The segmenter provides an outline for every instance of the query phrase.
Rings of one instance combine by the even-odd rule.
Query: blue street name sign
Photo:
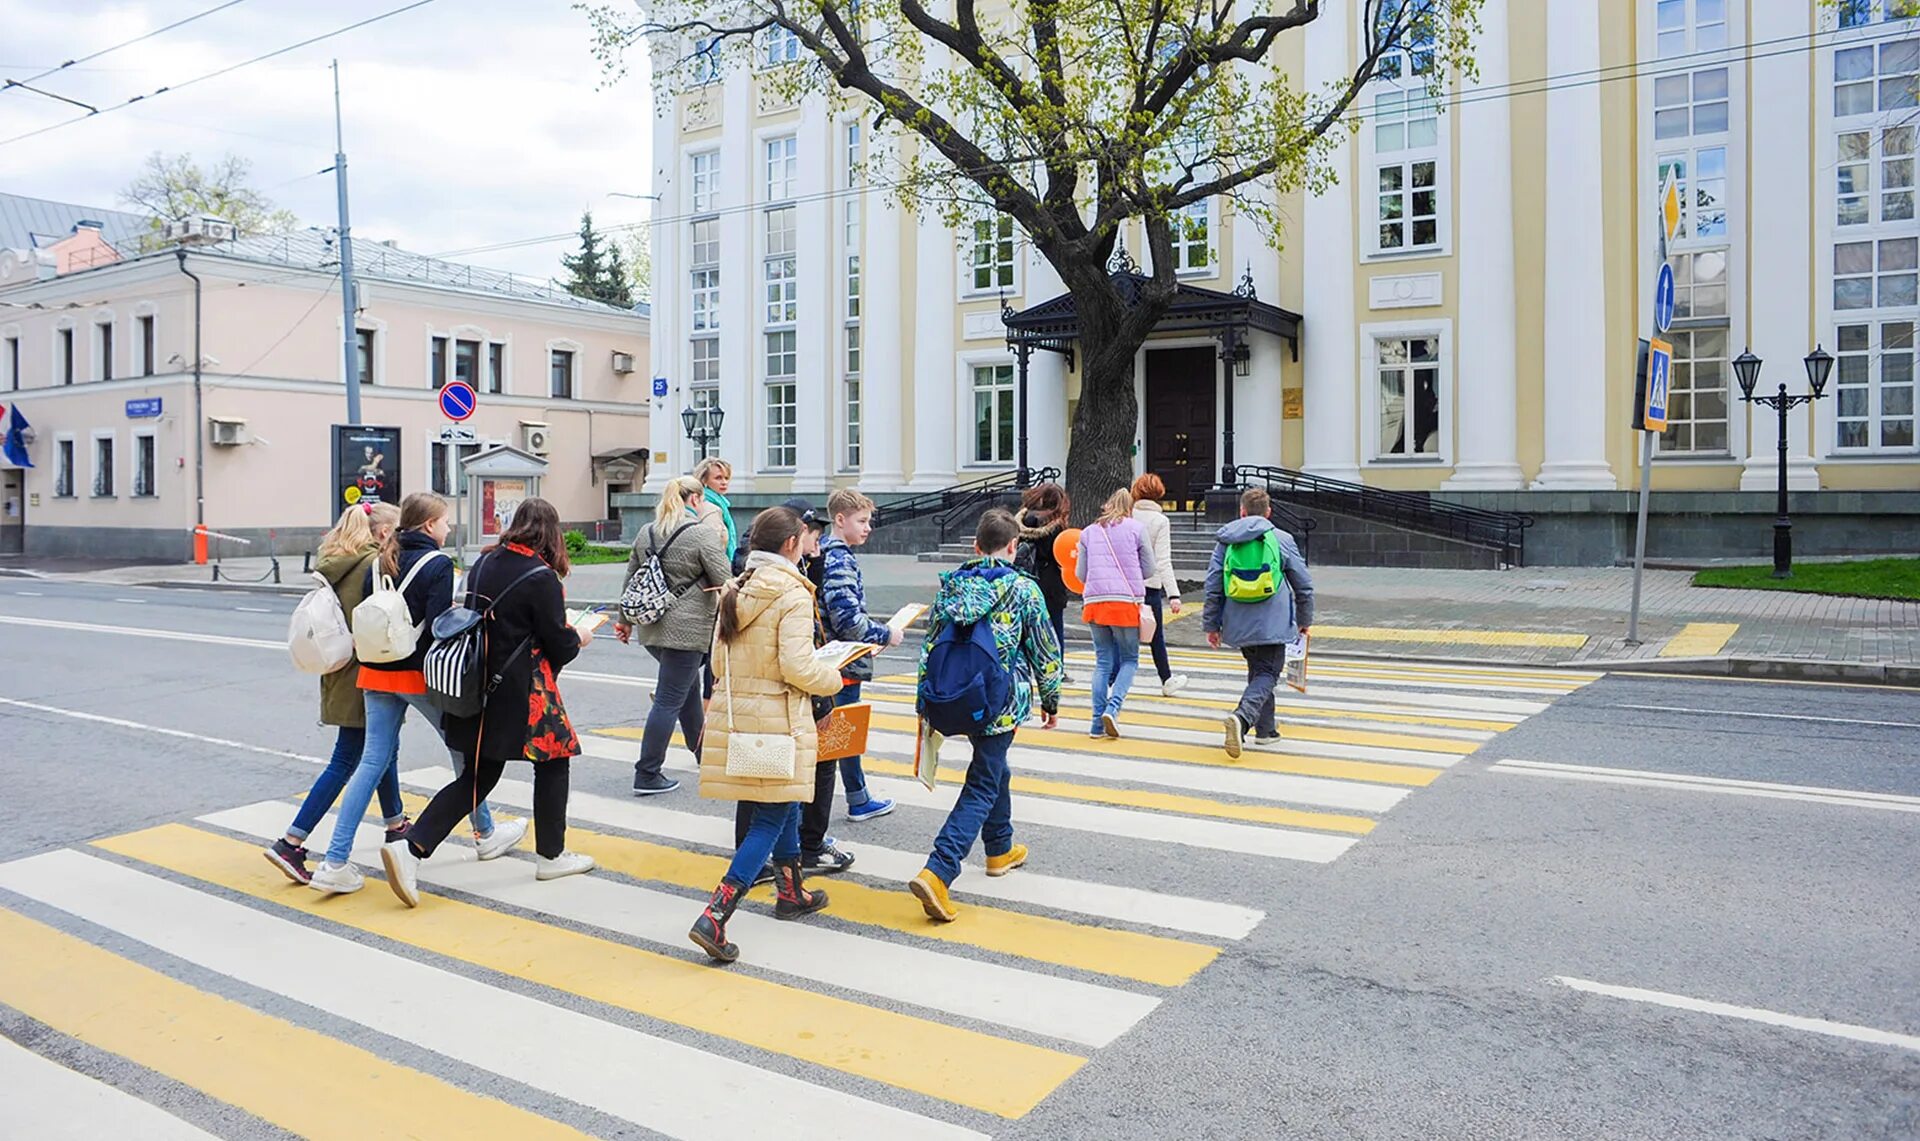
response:
[[[1663,334],[1669,330],[1674,315],[1675,303],[1675,280],[1671,265],[1662,263],[1656,279],[1654,299],[1654,319],[1656,331]]]
[[[668,378],[655,376],[652,380],[652,395],[656,398],[663,398],[667,396],[668,392]]]
[[[1672,361],[1672,346],[1668,342],[1655,338],[1650,341],[1646,392],[1643,421],[1645,430],[1653,432],[1665,431],[1667,421]]]
[[[460,381],[451,381],[441,388],[438,395],[439,407],[445,416],[456,422],[463,421],[472,416],[477,406],[477,396],[474,389],[467,383]]]
[[[125,400],[125,415],[129,418],[156,418],[162,415],[163,405],[163,398],[145,398]]]

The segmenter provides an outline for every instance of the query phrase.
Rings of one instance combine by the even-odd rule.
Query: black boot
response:
[[[796,859],[775,862],[777,881],[776,918],[784,920],[798,918],[823,909],[829,900],[825,891],[807,890],[804,885],[801,861]]]
[[[728,880],[723,880],[714,890],[706,907],[689,932],[689,939],[704,950],[717,962],[731,963],[739,957],[739,947],[727,940],[725,927],[736,908],[744,889]]]

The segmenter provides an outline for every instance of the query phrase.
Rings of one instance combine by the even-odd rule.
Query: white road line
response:
[[[135,598],[123,598],[115,598],[111,600],[116,603],[129,604],[145,604],[147,600]]]
[[[1357,724],[1349,721],[1291,714],[1282,706],[1276,706],[1276,714],[1282,725],[1310,726],[1348,733],[1364,733],[1444,739],[1480,743],[1491,740],[1498,734],[1494,731],[1432,726],[1424,724],[1386,723]],[[1167,706],[1147,701],[1136,702],[1130,695],[1121,715],[1122,730],[1129,736],[1183,743],[1218,744],[1221,732],[1213,727],[1204,730],[1144,725],[1127,721],[1128,713],[1154,713],[1217,723],[1226,713],[1188,706]],[[884,712],[913,713],[913,702],[905,696],[876,695],[869,699]],[[1064,712],[1063,723],[1069,725],[1085,725],[1091,704],[1078,706],[1063,699]]]
[[[1614,704],[1612,708],[1629,710],[1779,720],[1885,727],[1911,728],[1920,729],[1920,722],[1879,720],[1735,710],[1639,704]]]
[[[242,612],[267,614],[276,613],[274,610],[267,608],[236,606],[236,610]]]
[[[17,1092],[8,1098],[6,1127],[11,1136],[46,1141],[92,1141],[106,1134],[155,1141],[215,1141],[215,1136],[185,1122],[138,1097],[42,1057],[0,1035],[0,1088]]]
[[[23,597],[45,597],[44,593],[31,591],[15,591],[14,594]]]
[[[967,875],[956,881],[955,896],[1017,903],[1217,938],[1242,939],[1264,919],[1265,912],[1232,904],[1057,877],[1024,868],[1018,875],[989,879],[978,873],[981,865],[976,856]],[[733,818],[680,811],[645,801],[616,799],[574,790],[569,796],[569,819],[727,851],[734,848]],[[896,887],[911,879],[925,865],[926,855],[885,848],[863,841],[852,846],[858,862],[847,874],[882,881]],[[531,809],[531,782],[502,779],[488,798],[491,803],[525,811]],[[401,778],[409,787],[433,793],[453,779],[451,769],[443,767],[407,771]]]
[[[1677,994],[1602,983],[1564,976],[1555,976],[1552,981],[1572,989],[1610,997],[1777,1026],[1877,1045],[1890,1046],[1920,1052],[1920,1036],[1904,1034],[1868,1027],[1694,998]]]
[[[112,717],[78,711],[32,702],[0,697],[0,705],[42,712],[115,727],[162,735],[279,758],[296,760],[318,765],[327,763],[323,758],[204,735]]]
[[[753,965],[781,974],[1093,1047],[1108,1046],[1158,1007],[1160,999],[1106,986],[1047,975],[817,926],[781,922],[764,913],[742,910],[731,919],[728,929],[750,939]],[[508,859],[479,863],[470,848],[446,846],[420,868],[421,881],[494,902],[599,928],[680,951],[687,946],[687,926],[699,912],[700,900],[602,877],[578,876],[546,883],[534,881],[525,862]],[[199,817],[200,821],[266,840],[277,838],[283,831],[289,805],[271,801]],[[357,829],[354,857],[376,867],[385,831],[376,824]]]
[[[62,850],[0,866],[0,886],[245,984],[315,1007],[417,1046],[665,1134],[688,1139],[710,1137],[736,1122],[740,1105],[780,1106],[784,1135],[827,1141],[865,1133],[939,1139],[982,1138],[982,1134],[625,1028],[316,929],[76,851]],[[582,1059],[620,1059],[620,1065],[582,1064]],[[327,965],[325,970],[289,969],[300,963]]]
[[[1493,764],[1488,771],[1547,777],[1576,781],[1745,796],[1907,812],[1920,812],[1920,797],[1815,786],[1803,786],[1597,766],[1586,766],[1508,759]]]
[[[186,631],[155,629],[9,616],[0,616],[0,625],[12,625],[105,634],[117,637],[134,637],[273,650],[286,652],[286,642],[195,633]]]

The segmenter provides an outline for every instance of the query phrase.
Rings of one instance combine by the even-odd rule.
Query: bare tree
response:
[[[266,196],[250,185],[250,162],[230,153],[203,169],[189,152],[168,156],[156,151],[148,157],[141,173],[120,192],[120,199],[150,215],[150,240],[156,241],[164,222],[207,214],[233,223],[239,236],[288,233],[299,226],[298,220],[290,211],[276,208]]]

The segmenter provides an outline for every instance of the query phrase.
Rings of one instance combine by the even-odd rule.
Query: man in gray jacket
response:
[[[1224,719],[1225,749],[1230,758],[1240,756],[1244,736],[1251,730],[1256,748],[1278,743],[1274,693],[1285,666],[1287,646],[1310,627],[1313,615],[1313,585],[1307,566],[1292,536],[1270,523],[1271,503],[1267,490],[1251,487],[1240,496],[1240,518],[1218,530],[1206,578],[1203,623],[1210,646],[1232,645],[1240,650],[1247,664],[1247,681],[1237,708]],[[1227,579],[1230,572],[1237,580],[1230,598]]]

